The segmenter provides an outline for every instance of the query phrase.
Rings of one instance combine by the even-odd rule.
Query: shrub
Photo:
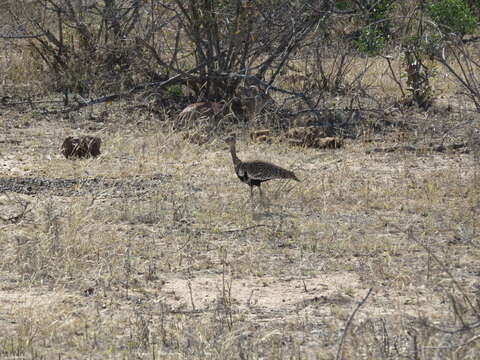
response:
[[[427,9],[433,21],[438,24],[443,32],[456,34],[462,36],[473,32],[477,26],[476,20],[469,6],[462,0],[440,0],[436,1],[430,1],[427,6]]]
[[[356,48],[361,52],[371,55],[377,54],[384,48],[386,41],[390,38],[391,32],[391,23],[389,19],[389,15],[395,7],[395,1],[387,0],[378,0],[371,5],[368,1],[364,2],[364,6],[362,6],[362,11],[364,11],[365,15],[366,26],[360,30],[357,37],[354,41]]]
[[[385,34],[380,30],[374,26],[367,26],[361,30],[358,37],[353,41],[358,51],[371,55],[377,54],[384,48],[385,40]]]

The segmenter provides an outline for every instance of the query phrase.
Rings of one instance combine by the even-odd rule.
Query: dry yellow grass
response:
[[[95,160],[70,161],[63,158],[58,149],[64,136],[73,132],[71,123],[57,119],[32,119],[12,113],[0,119],[5,139],[21,141],[17,144],[0,142],[0,180],[15,176],[49,179],[95,179],[95,183],[79,182],[64,192],[58,183],[30,195],[25,189],[0,194],[0,206],[4,219],[19,214],[25,201],[29,211],[17,221],[0,221],[0,314],[0,352],[3,357],[46,358],[169,358],[173,359],[312,358],[334,359],[341,332],[357,302],[373,287],[373,293],[354,318],[343,348],[344,359],[416,358],[434,359],[456,352],[459,357],[474,359],[480,350],[475,339],[478,330],[450,335],[424,325],[421,318],[441,328],[454,329],[475,321],[478,311],[467,306],[478,297],[477,283],[479,248],[479,166],[470,154],[397,152],[385,154],[366,154],[364,150],[387,143],[349,142],[344,149],[324,151],[286,147],[282,142],[258,143],[248,141],[248,131],[238,129],[240,159],[262,158],[296,171],[302,183],[272,182],[265,185],[269,206],[250,206],[248,187],[236,179],[230,157],[221,137],[204,146],[190,144],[164,126],[152,123],[139,127],[119,109],[111,109],[114,122],[99,133],[103,140],[102,156]],[[86,116],[72,127],[87,127],[89,120]],[[142,121],[141,114],[130,115]]]

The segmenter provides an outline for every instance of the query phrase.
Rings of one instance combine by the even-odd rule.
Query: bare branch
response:
[[[39,38],[47,35],[46,34],[44,31],[44,33],[28,35],[23,35],[25,34],[19,35],[4,35],[0,34],[0,39],[28,39]]]
[[[336,355],[336,360],[338,360],[342,359],[342,353],[344,341],[346,337],[349,328],[353,320],[353,319],[360,307],[364,305],[371,293],[373,289],[374,288],[370,288],[368,292],[364,298],[359,302],[354,310],[348,319],[341,337],[338,347]]]

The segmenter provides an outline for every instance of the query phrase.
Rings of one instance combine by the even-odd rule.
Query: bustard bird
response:
[[[300,181],[293,172],[271,163],[257,160],[244,162],[239,159],[236,154],[236,135],[232,135],[225,139],[225,143],[229,144],[235,171],[239,179],[250,186],[250,192],[251,200],[253,197],[253,187],[257,186],[259,189],[261,201],[263,197],[261,187],[261,183],[273,179],[292,179],[298,181]]]

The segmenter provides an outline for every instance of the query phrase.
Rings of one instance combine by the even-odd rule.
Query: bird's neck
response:
[[[233,162],[235,166],[242,162],[241,161],[237,156],[236,153],[236,149],[235,144],[231,144],[230,146],[230,150],[232,157]]]

